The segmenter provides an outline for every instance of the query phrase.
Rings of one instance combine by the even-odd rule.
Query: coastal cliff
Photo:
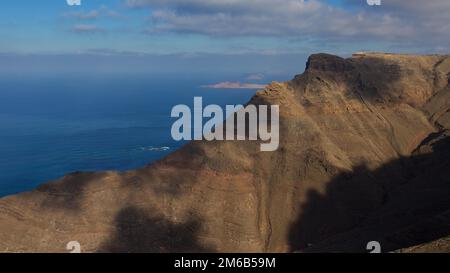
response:
[[[384,251],[419,251],[425,248],[429,251],[448,251],[450,230],[450,138],[450,56],[433,55],[421,56],[374,53],[358,53],[347,59],[327,54],[310,55],[305,72],[286,83],[273,83],[255,94],[249,103],[257,105],[274,104],[280,107],[280,146],[276,152],[260,152],[259,142],[237,141],[192,142],[162,160],[136,170],[120,172],[73,173],[41,186],[36,190],[0,199],[0,252],[67,252],[66,243],[77,240],[85,252],[365,252],[367,241],[379,241]],[[446,243],[446,247],[431,247],[436,240]]]

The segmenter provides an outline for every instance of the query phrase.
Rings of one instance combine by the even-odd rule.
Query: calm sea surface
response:
[[[170,135],[170,129],[174,119],[170,118],[170,111],[175,104],[185,104],[193,106],[193,96],[202,96],[205,104],[242,104],[247,102],[256,90],[213,90],[199,86],[214,82],[214,79],[203,77],[179,79],[167,76],[91,76],[87,75],[74,77],[33,77],[13,76],[0,78],[0,196],[31,190],[40,184],[60,177],[67,173],[75,171],[122,170],[137,168],[161,158],[179,148],[183,143],[173,141]]]

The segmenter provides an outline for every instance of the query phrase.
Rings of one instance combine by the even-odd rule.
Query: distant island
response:
[[[223,82],[214,84],[208,85],[201,86],[205,88],[220,89],[261,89],[265,88],[266,85],[260,84],[250,83],[230,82]]]

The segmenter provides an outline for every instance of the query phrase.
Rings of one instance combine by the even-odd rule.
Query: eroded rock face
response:
[[[438,239],[450,233],[448,211],[450,211],[449,150],[448,140],[450,98],[449,94],[450,56],[414,56],[374,53],[366,53],[347,59],[325,54],[311,55],[304,73],[285,83],[273,83],[255,95],[250,102],[254,104],[276,104],[280,106],[280,148],[275,152],[260,152],[259,142],[193,142],[160,161],[140,169],[126,172],[74,173],[44,185],[34,191],[0,199],[0,251],[51,252],[65,252],[68,241],[79,241],[84,252],[276,252],[299,251],[364,251],[367,241],[379,240],[386,250],[400,249]]]

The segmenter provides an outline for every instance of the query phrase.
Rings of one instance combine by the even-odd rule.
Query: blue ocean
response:
[[[256,90],[211,89],[200,86],[222,79],[209,76],[179,77],[172,75],[124,75],[34,76],[17,75],[0,78],[0,197],[34,189],[38,185],[75,171],[126,170],[141,167],[165,156],[185,143],[173,141],[169,132],[175,119],[170,117],[171,108],[177,104],[193,105],[193,96],[202,96],[204,104],[242,104],[247,102]]]

